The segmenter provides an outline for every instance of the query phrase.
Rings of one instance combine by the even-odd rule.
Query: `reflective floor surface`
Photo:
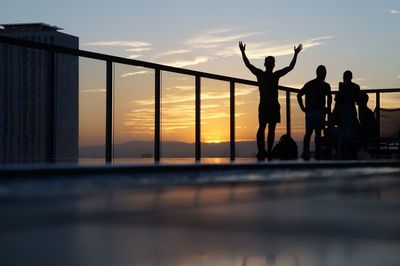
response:
[[[41,179],[0,178],[0,254],[1,265],[204,265],[280,265],[284,266],[335,265],[400,265],[400,167],[392,167],[320,169],[316,166],[305,169],[285,169],[283,164],[279,169],[208,171],[185,171],[181,172],[128,174],[105,177],[85,176],[72,178],[67,176]],[[191,182],[177,182],[177,180],[191,180]],[[150,180],[144,186],[144,180]]]

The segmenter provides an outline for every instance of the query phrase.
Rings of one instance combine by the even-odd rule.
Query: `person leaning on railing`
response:
[[[320,150],[321,132],[324,128],[325,118],[326,115],[330,116],[332,99],[330,85],[325,80],[327,72],[325,66],[321,65],[316,68],[316,78],[306,83],[296,96],[301,109],[305,113],[306,119],[306,130],[303,145],[303,153],[301,157],[306,160],[310,160],[310,141],[313,130],[315,133],[316,159],[320,159]],[[305,106],[303,103],[302,96],[305,96]]]

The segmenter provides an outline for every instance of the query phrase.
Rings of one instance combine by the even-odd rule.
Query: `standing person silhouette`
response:
[[[317,160],[320,155],[320,148],[321,132],[324,127],[325,118],[325,114],[330,114],[332,101],[331,88],[329,84],[325,82],[326,74],[327,72],[325,66],[321,65],[317,67],[316,73],[317,77],[304,85],[302,89],[298,92],[297,97],[301,110],[306,113],[306,130],[303,143],[303,154],[301,157],[306,160],[309,160],[310,156],[310,141],[313,130],[315,133],[315,143],[316,151],[315,156]],[[305,107],[302,98],[305,94]],[[327,99],[327,108],[326,105],[326,97]]]
[[[339,91],[336,97],[340,99],[340,116],[341,126],[345,133],[346,137],[351,138],[355,137],[358,124],[356,107],[355,103],[356,103],[360,94],[360,86],[352,82],[353,75],[351,71],[348,70],[343,73],[343,82],[339,82]]]
[[[289,66],[277,71],[273,72],[273,68],[275,67],[275,58],[271,56],[266,57],[264,65],[266,69],[263,71],[257,68],[250,63],[245,53],[246,44],[245,46],[240,40],[239,45],[243,60],[246,66],[257,78],[260,96],[260,100],[258,110],[259,127],[257,133],[257,146],[258,150],[257,157],[258,160],[263,160],[267,157],[271,160],[271,152],[274,141],[276,124],[280,122],[280,105],[278,99],[278,87],[279,79],[293,69],[296,63],[297,55],[302,49],[302,44],[294,47],[294,56]],[[268,154],[265,150],[265,130],[268,123],[268,138],[267,136]]]

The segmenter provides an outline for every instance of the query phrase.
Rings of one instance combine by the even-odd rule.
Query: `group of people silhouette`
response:
[[[310,142],[313,131],[315,135],[315,159],[324,158],[321,149],[322,139],[326,144],[327,140],[332,144],[338,140],[351,140],[357,138],[366,139],[376,137],[377,127],[373,112],[367,107],[368,95],[360,90],[360,86],[352,82],[352,72],[348,70],[343,73],[343,82],[339,82],[339,90],[336,94],[334,108],[331,112],[332,100],[331,86],[325,80],[327,72],[325,65],[319,65],[316,70],[316,78],[306,83],[298,93],[297,98],[300,108],[305,114],[305,132],[302,159],[310,160]],[[239,46],[245,66],[256,76],[259,89],[260,100],[258,108],[258,115],[259,125],[257,133],[257,160],[273,159],[278,153],[280,158],[287,159],[297,158],[297,147],[294,141],[287,135],[282,136],[279,143],[273,148],[276,124],[280,122],[280,105],[278,99],[278,93],[279,79],[294,69],[298,55],[303,48],[302,44],[294,47],[294,55],[290,65],[274,72],[275,58],[271,56],[266,57],[264,63],[265,71],[252,65],[246,55],[246,45],[240,41]],[[267,151],[265,147],[265,130],[268,124]],[[357,118],[356,102],[359,106],[359,113]],[[295,145],[296,152],[292,151]],[[322,138],[322,131],[325,132]],[[303,103],[303,95],[305,99]]]

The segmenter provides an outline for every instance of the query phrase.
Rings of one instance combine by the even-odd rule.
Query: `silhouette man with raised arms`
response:
[[[302,44],[294,47],[294,56],[289,66],[277,71],[273,72],[275,65],[275,58],[271,56],[266,57],[264,65],[266,69],[264,71],[253,66],[248,59],[245,53],[246,45],[240,41],[239,46],[245,65],[257,78],[260,96],[260,101],[258,111],[259,127],[257,133],[257,146],[258,150],[257,157],[258,160],[263,160],[267,157],[270,159],[275,136],[276,123],[280,123],[280,105],[278,99],[278,87],[279,79],[293,69],[296,63],[297,55],[302,49]],[[268,154],[265,150],[265,130],[268,123],[268,138],[267,136]]]
[[[331,88],[329,84],[325,82],[327,72],[325,66],[321,65],[317,67],[316,73],[317,77],[314,79],[306,83],[297,95],[298,102],[302,111],[305,112],[306,118],[306,130],[304,138],[302,158],[306,160],[310,159],[310,141],[313,130],[315,133],[316,160],[320,155],[320,148],[321,132],[324,127],[325,117],[326,114],[330,115],[332,101]],[[305,107],[302,98],[305,94]],[[326,104],[326,97],[327,99],[327,107]]]

